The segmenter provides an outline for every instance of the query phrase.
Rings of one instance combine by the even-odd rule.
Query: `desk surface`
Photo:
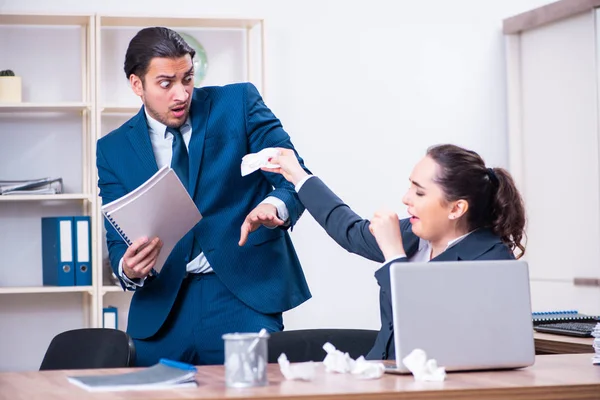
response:
[[[538,355],[534,366],[518,370],[485,372],[449,373],[445,382],[415,382],[411,376],[385,375],[379,380],[361,380],[349,374],[325,373],[320,363],[318,377],[312,382],[284,381],[277,364],[270,364],[268,372],[269,386],[247,389],[227,389],[224,384],[224,366],[211,366],[199,367],[197,378],[199,388],[186,388],[155,391],[90,393],[69,383],[65,378],[70,375],[127,372],[127,370],[106,370],[19,372],[0,373],[0,399],[23,399],[221,399],[244,398],[252,399],[325,400],[350,399],[354,400],[425,399],[508,399],[513,400],[536,399],[600,399],[600,366],[591,365],[591,354]]]
[[[540,355],[547,354],[565,354],[588,353],[593,353],[593,338],[585,338],[551,334],[546,333],[534,332],[536,354]]]

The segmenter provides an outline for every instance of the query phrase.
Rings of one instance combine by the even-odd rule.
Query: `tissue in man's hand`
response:
[[[269,163],[268,160],[272,157],[279,155],[279,151],[275,148],[265,148],[257,153],[253,153],[245,155],[242,159],[241,168],[241,175],[245,176],[263,167],[270,168],[279,168],[280,166],[276,164]]]
[[[438,367],[436,359],[427,360],[427,356],[425,351],[421,349],[414,349],[412,352],[402,359],[403,364],[410,370],[414,377],[415,381],[444,381],[446,376],[445,367]]]

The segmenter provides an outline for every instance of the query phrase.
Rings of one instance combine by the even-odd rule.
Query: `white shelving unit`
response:
[[[90,110],[91,104],[83,102],[66,102],[62,103],[55,103],[57,104],[47,103],[0,103],[0,112],[10,113],[21,112],[49,112],[72,111],[79,111]]]
[[[94,201],[92,195],[86,194],[77,194],[67,194],[45,195],[7,195],[0,197],[0,202],[18,202],[35,201],[44,202],[53,201],[76,200],[85,200],[90,202]]]
[[[33,293],[31,294],[40,293],[75,293],[79,292],[86,293],[92,295],[94,291],[94,286],[77,286],[65,287],[43,286],[34,286],[32,287],[4,287],[0,288],[0,294],[20,294]]]
[[[31,15],[1,14],[0,19],[0,69],[11,69],[22,78],[23,103],[0,103],[0,179],[28,179],[49,176],[63,178],[63,195],[12,195],[0,196],[0,253],[4,254],[0,268],[0,354],[8,355],[0,361],[0,369],[36,369],[53,335],[65,330],[95,325],[98,311],[95,305],[95,280],[91,286],[54,287],[42,286],[41,218],[47,216],[74,215],[95,215],[96,201],[93,179],[94,172],[95,122],[95,89],[93,77],[95,73],[95,15]],[[27,353],[17,352],[19,340],[25,339],[31,346]]]

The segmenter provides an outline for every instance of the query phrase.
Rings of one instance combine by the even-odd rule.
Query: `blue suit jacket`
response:
[[[350,252],[357,254],[374,261],[381,262],[386,261],[374,237],[369,230],[370,221],[363,219],[355,213],[340,199],[317,177],[313,177],[307,180],[299,192],[300,199],[307,209],[315,219],[337,243]],[[375,276],[380,287],[380,307],[381,327],[373,347],[367,356],[367,359],[395,359],[395,350],[393,336],[393,325],[389,267],[392,262],[405,262],[418,250],[419,239],[412,231],[412,227],[408,219],[399,220],[403,244],[407,257],[387,263],[375,272]],[[514,255],[498,236],[488,229],[478,229],[455,245],[430,261],[489,260],[514,259]]]
[[[192,128],[192,135],[189,145],[190,169],[189,191],[203,218],[175,247],[158,277],[149,277],[142,288],[137,289],[131,301],[128,325],[128,331],[134,338],[143,339],[154,335],[162,325],[171,309],[185,275],[194,233],[215,273],[232,293],[249,306],[262,313],[277,313],[293,308],[311,297],[302,269],[286,229],[270,229],[262,227],[250,234],[245,246],[239,247],[240,228],[247,214],[266,197],[275,196],[286,204],[290,217],[290,226],[294,225],[304,210],[292,185],[280,175],[261,171],[242,177],[240,167],[242,156],[269,147],[293,148],[289,136],[283,129],[280,122],[265,105],[255,87],[250,84],[234,84],[221,87],[209,87],[194,89],[190,112]],[[143,107],[139,113],[119,128],[99,140],[97,146],[98,185],[104,205],[132,191],[158,171],[149,135]],[[127,246],[109,222],[105,221],[109,254],[112,268],[116,271]]]

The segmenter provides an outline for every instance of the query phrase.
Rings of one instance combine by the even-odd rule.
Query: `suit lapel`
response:
[[[143,179],[146,179],[156,173],[158,169],[155,157],[149,135],[144,109],[143,105],[142,107],[136,116],[130,120],[130,129],[128,132],[127,136],[135,152],[139,158],[143,169],[147,176]]]
[[[430,261],[457,261],[461,260],[461,258],[457,252],[456,246],[457,248],[460,244],[460,243],[443,252],[433,259]]]
[[[501,239],[493,233],[490,229],[484,228],[480,228],[471,233],[462,240],[430,261],[448,261],[471,260],[475,260],[495,246],[502,243]]]
[[[188,184],[190,196],[193,198],[197,185],[203,153],[204,142],[207,130],[211,101],[208,97],[206,92],[200,89],[194,89],[194,93],[190,111],[192,127],[192,134],[189,145],[189,184]]]

